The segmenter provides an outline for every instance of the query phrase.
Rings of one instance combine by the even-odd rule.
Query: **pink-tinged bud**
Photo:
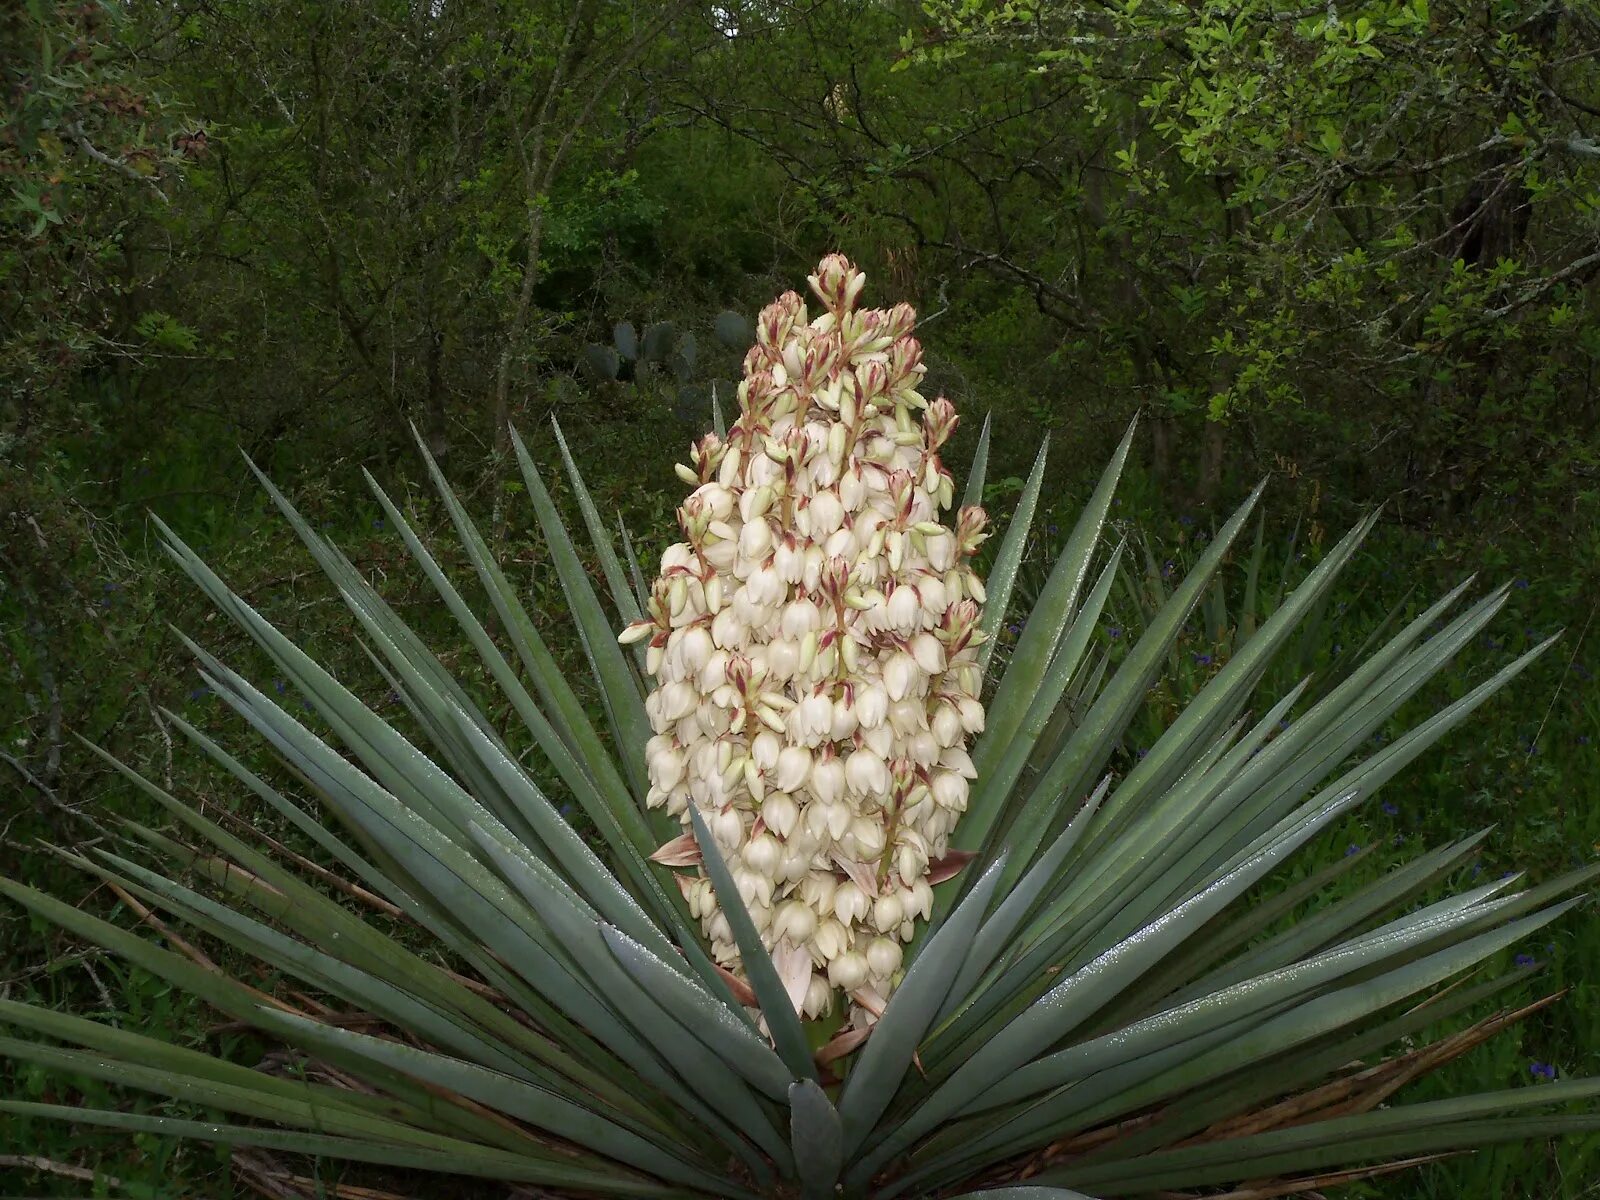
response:
[[[837,318],[852,309],[865,283],[865,275],[860,272],[841,254],[830,254],[823,259],[816,274],[808,277],[808,281],[813,291],[833,315]]]
[[[855,397],[858,407],[865,409],[887,393],[890,383],[889,364],[879,360],[872,360],[861,364],[855,370]]]
[[[916,312],[912,305],[906,302],[898,302],[885,313],[883,332],[886,336],[897,340],[906,338],[915,326]]]
[[[814,337],[794,369],[794,385],[802,392],[810,393],[821,387],[833,378],[841,365],[842,357],[842,345],[836,333]]]
[[[930,453],[936,453],[955,431],[959,424],[959,417],[953,404],[947,399],[941,396],[929,404],[923,415],[923,424]]]
[[[971,554],[987,537],[986,529],[988,521],[986,511],[979,506],[967,505],[962,508],[958,515],[956,534],[961,549],[964,554]]]

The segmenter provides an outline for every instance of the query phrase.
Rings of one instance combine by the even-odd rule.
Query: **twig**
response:
[[[164,204],[170,202],[154,177],[142,175],[126,163],[107,154],[93,145],[84,132],[80,124],[74,123],[68,127],[68,131],[76,145],[91,159],[134,181],[149,185]]]
[[[90,1169],[35,1155],[0,1155],[0,1167],[22,1168],[86,1182],[103,1182],[112,1188],[123,1188],[127,1186],[120,1178]]]
[[[1577,638],[1565,669],[1558,681],[1537,731],[1530,742],[1527,757],[1531,757],[1535,749],[1580,651],[1588,631],[1593,622],[1597,608],[1600,608],[1600,601],[1591,608],[1582,630]]]

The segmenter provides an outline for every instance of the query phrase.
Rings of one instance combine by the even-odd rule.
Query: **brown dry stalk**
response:
[[[293,851],[282,843],[252,826],[237,814],[219,809],[219,814],[242,830],[247,830],[274,852],[347,895],[392,918],[403,918],[405,914],[400,908],[365,888]],[[232,869],[249,875],[234,865]],[[271,886],[261,882],[262,887]]]
[[[1176,1144],[1181,1146],[1231,1140],[1275,1129],[1371,1111],[1407,1084],[1479,1046],[1509,1026],[1559,1001],[1567,993],[1564,989],[1514,1010],[1503,1010],[1441,1040],[1394,1057],[1268,1107],[1221,1120],[1195,1136]],[[1063,1157],[1074,1157],[1099,1149],[1162,1118],[1168,1110],[1160,1109],[1108,1126],[1082,1131],[1052,1143],[1025,1163],[1014,1177],[1019,1181],[1030,1178]],[[1264,1188],[1284,1188],[1285,1180],[1259,1182],[1247,1190],[1227,1193],[1227,1200],[1264,1200],[1270,1196],[1295,1195],[1295,1190],[1260,1191]],[[1350,1180],[1330,1176],[1295,1184],[1300,1191]],[[1403,1167],[1387,1165],[1362,1170],[1380,1172]],[[1171,1200],[1188,1200],[1187,1194],[1170,1193]],[[1414,1007],[1415,1011],[1438,999],[1437,995]],[[1406,1160],[1407,1165],[1432,1159]],[[1206,1200],[1225,1200],[1220,1195]]]
[[[166,939],[171,946],[202,968],[216,975],[232,978],[200,950],[174,932],[148,908],[115,882],[107,881],[107,885],[116,895],[138,918]],[[233,979],[235,983],[260,1000],[283,1011],[297,1015],[306,1015],[291,1005],[265,992]]]
[[[1515,1010],[1496,1013],[1448,1037],[1266,1108],[1218,1122],[1184,1144],[1226,1140],[1284,1127],[1370,1111],[1408,1083],[1477,1047],[1510,1025],[1558,1001],[1565,994],[1563,990]]]
[[[1164,1192],[1156,1194],[1154,1200],[1275,1200],[1282,1197],[1300,1196],[1308,1200],[1320,1200],[1322,1188],[1338,1186],[1395,1173],[1455,1156],[1451,1154],[1437,1154],[1398,1160],[1372,1167],[1359,1168],[1293,1179],[1280,1179],[1255,1182],[1225,1193],[1192,1193]]]
[[[86,1182],[101,1181],[113,1188],[122,1188],[126,1186],[120,1178],[105,1173],[36,1155],[0,1155],[0,1167],[25,1169]]]
[[[340,1200],[408,1200],[403,1196],[392,1192],[346,1183],[333,1184],[293,1173],[271,1156],[259,1150],[240,1150],[233,1152],[232,1163],[235,1172],[245,1184],[258,1193],[274,1200],[321,1200],[327,1196]]]

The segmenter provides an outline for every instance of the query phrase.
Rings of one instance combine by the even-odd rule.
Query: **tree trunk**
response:
[[[1226,447],[1224,422],[1208,418],[1205,422],[1202,440],[1195,492],[1195,502],[1198,508],[1208,509],[1214,506],[1220,493]]]

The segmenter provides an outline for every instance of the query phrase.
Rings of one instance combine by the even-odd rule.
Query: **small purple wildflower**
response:
[[[1200,665],[1205,666],[1211,665],[1213,661],[1213,656],[1205,653],[1196,653],[1193,656],[1195,662]]]
[[[1529,580],[1525,578],[1519,578],[1514,581],[1514,587],[1518,589],[1527,589],[1530,585]]]
[[[1381,806],[1382,812],[1390,816],[1397,816],[1399,813],[1399,807],[1392,801],[1384,801]]]
[[[211,689],[207,686],[202,685],[190,690],[187,697],[191,700],[197,700],[205,698],[211,694]]]
[[[1344,855],[1347,857],[1353,856],[1360,852],[1361,848],[1359,844],[1351,843],[1347,848]]]
[[[1532,1062],[1529,1067],[1530,1074],[1538,1078],[1549,1080],[1554,1080],[1557,1075],[1556,1068],[1551,1064],[1536,1062]]]
[[[1528,968],[1538,965],[1538,961],[1533,955],[1525,953],[1518,953],[1514,959],[1514,965],[1518,968]]]

